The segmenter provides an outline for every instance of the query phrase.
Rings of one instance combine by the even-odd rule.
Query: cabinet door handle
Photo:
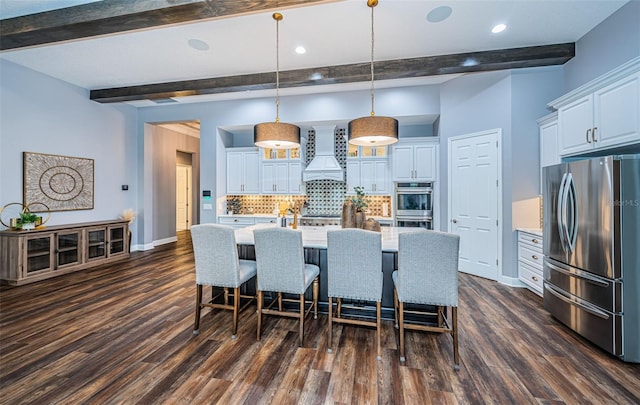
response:
[[[533,255],[531,256],[533,260],[538,260],[538,257],[535,255]]]
[[[534,243],[537,244],[538,242],[538,240],[534,238],[535,239],[530,240]]]
[[[533,276],[531,277],[533,281],[537,282],[538,280],[539,279],[535,276]]]
[[[597,142],[596,135],[596,133],[597,127],[594,127],[592,131],[592,138],[593,142]]]
[[[591,127],[590,129],[587,129],[586,134],[586,139],[587,143],[591,143],[589,136],[590,138],[590,132],[592,131]]]

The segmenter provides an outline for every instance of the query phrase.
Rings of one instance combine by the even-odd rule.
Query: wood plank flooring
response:
[[[559,324],[543,309],[541,299],[528,291],[461,274],[459,311],[461,370],[454,372],[451,337],[407,331],[407,362],[402,366],[398,359],[398,337],[391,321],[384,322],[382,361],[375,360],[375,330],[345,325],[334,325],[334,352],[327,353],[327,318],[323,315],[307,321],[304,347],[298,347],[296,321],[265,316],[262,341],[256,341],[255,305],[241,313],[237,340],[230,337],[231,312],[204,310],[199,336],[192,334],[195,300],[195,281],[189,233],[179,233],[179,241],[147,252],[134,252],[129,260],[20,287],[0,288],[0,404],[16,404],[394,404],[640,404],[640,365],[617,360]]]

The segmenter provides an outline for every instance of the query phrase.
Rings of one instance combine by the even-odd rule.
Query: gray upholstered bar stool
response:
[[[299,345],[302,346],[304,341],[304,320],[313,307],[314,319],[317,319],[317,309],[319,289],[318,279],[319,273],[319,266],[305,263],[301,231],[277,227],[254,229],[255,250],[257,266],[257,313],[258,317],[257,334],[257,340],[261,338],[262,315],[266,314],[297,318],[299,322]],[[288,311],[282,307],[283,300],[297,302],[299,306],[299,311]],[[305,293],[312,284],[313,301],[305,312]],[[264,291],[278,293],[276,297],[264,308]],[[282,293],[298,295],[297,299],[283,299]],[[271,309],[276,301],[279,309]]]
[[[332,333],[333,323],[339,323],[376,327],[377,359],[381,359],[381,349],[380,340],[382,287],[383,283],[381,233],[359,229],[351,228],[327,232],[328,244],[327,253],[328,271],[327,275],[329,315],[328,320],[328,351],[332,352]],[[343,317],[342,310],[342,299],[376,302],[376,321],[368,321],[361,317]],[[337,298],[336,316],[333,315],[333,298]]]
[[[393,272],[392,277],[394,284],[394,301],[396,324],[399,328],[400,348],[400,361],[405,362],[405,329],[417,330],[452,334],[453,340],[454,362],[454,369],[459,370],[457,314],[458,298],[458,272],[459,236],[443,232],[423,230],[399,234],[398,270]],[[405,313],[437,315],[437,326],[405,322]],[[436,307],[437,311],[433,312],[414,310],[407,310],[403,307],[405,303],[421,304]],[[444,307],[451,307],[451,325],[447,320]]]
[[[243,309],[250,303],[254,296],[241,295],[240,287],[256,275],[256,262],[248,260],[239,260],[237,247],[233,228],[215,224],[201,224],[190,227],[195,261],[196,281],[197,290],[194,334],[198,334],[202,307],[208,307],[233,311],[232,339],[236,337],[241,298],[249,298]],[[210,285],[212,289],[212,297],[210,302],[202,302],[202,285]],[[213,303],[220,295],[214,296],[213,287],[223,287],[224,303]],[[229,288],[233,288],[233,305],[229,304]]]

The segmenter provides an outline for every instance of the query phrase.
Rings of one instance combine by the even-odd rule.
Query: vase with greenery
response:
[[[365,210],[368,206],[369,200],[364,191],[364,187],[353,187],[356,195],[351,198],[351,201],[355,209],[355,228],[363,228],[366,218]]]
[[[19,227],[24,230],[30,230],[35,229],[36,223],[39,217],[35,214],[27,211],[23,212],[21,212],[20,215],[18,222]]]

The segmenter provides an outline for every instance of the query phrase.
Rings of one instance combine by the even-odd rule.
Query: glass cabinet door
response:
[[[105,258],[107,253],[106,248],[106,228],[87,229],[87,259],[89,260],[101,258]]]
[[[26,272],[27,274],[43,270],[48,270],[52,268],[52,234],[48,234],[44,236],[34,237],[28,238],[26,242]]]
[[[125,252],[125,237],[128,235],[125,235],[125,230],[124,226],[117,226],[113,227],[109,227],[109,255],[113,255]]]
[[[300,159],[300,148],[282,149],[262,148],[263,160],[275,160]]]
[[[73,231],[75,232],[61,233],[56,234],[56,241],[57,245],[56,250],[57,266],[60,267],[67,265],[76,264],[81,261],[80,244],[80,231]]]

